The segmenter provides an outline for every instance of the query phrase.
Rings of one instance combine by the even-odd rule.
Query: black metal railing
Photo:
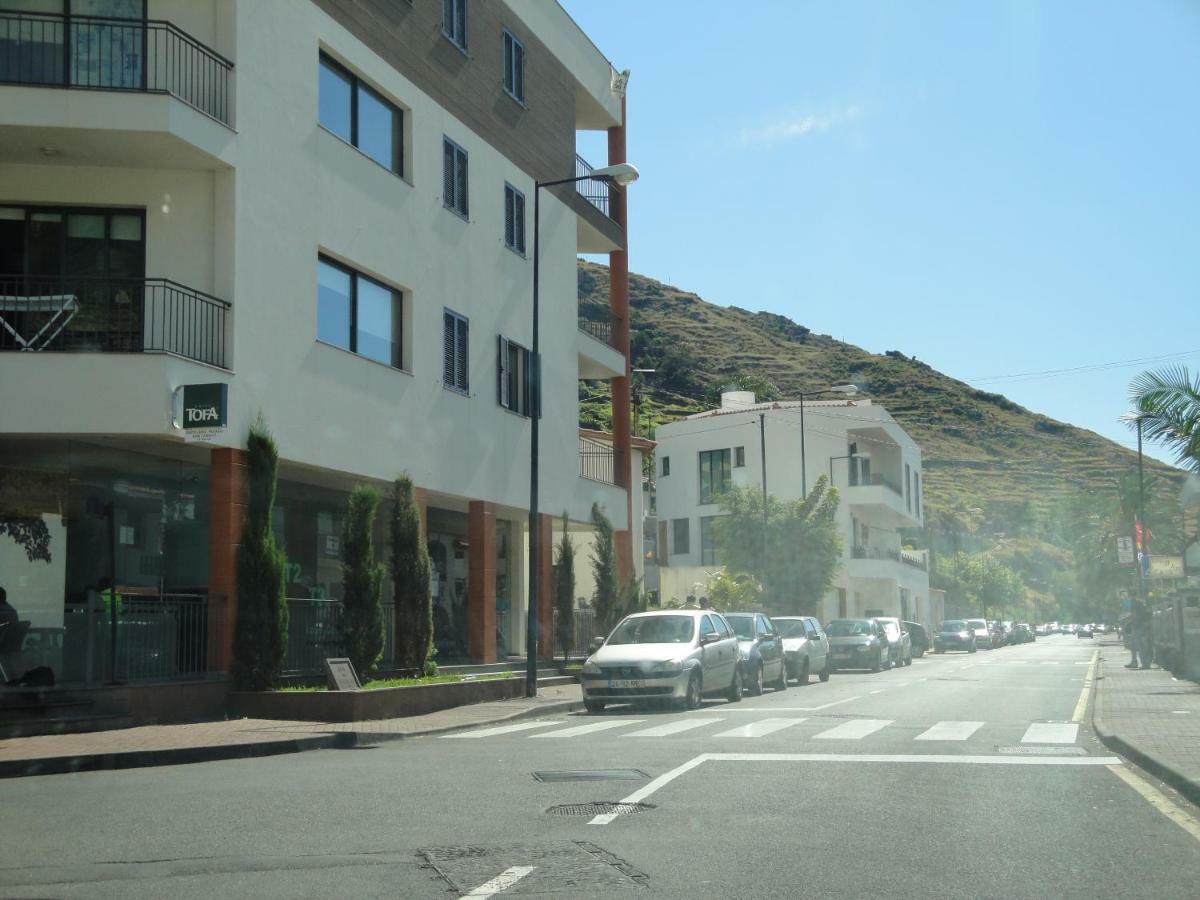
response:
[[[580,435],[579,440],[579,475],[584,478],[609,484],[615,484],[614,450],[611,445]]]
[[[573,612],[573,623],[571,645],[569,649],[569,657],[587,657],[589,644],[596,637],[607,637],[597,633],[595,609],[588,609],[576,608]],[[563,656],[565,647],[559,637],[558,627],[559,613],[557,607],[553,612],[552,626],[553,630],[553,656],[559,658]]]
[[[606,216],[612,218],[611,201],[613,195],[621,190],[619,186],[605,181],[586,179],[576,182],[576,189],[580,195]],[[582,178],[591,174],[595,170],[589,163],[576,153],[576,178]]]
[[[578,310],[578,324],[579,330],[601,342],[618,350],[617,338],[622,317],[613,312],[607,304],[591,303],[580,303]]]
[[[158,278],[129,279],[100,277],[42,277],[0,274],[0,351],[131,352],[166,352],[225,368],[227,319],[230,303],[169,280]]]
[[[923,554],[911,551],[857,544],[851,547],[851,557],[855,559],[866,559],[889,560],[903,564],[923,571],[927,570],[927,565]]]
[[[98,16],[51,14],[0,10],[0,82],[30,85],[162,93],[169,94],[227,125],[231,125],[232,101],[230,74],[234,63],[168,22],[159,20],[126,19]]]
[[[317,599],[288,599],[288,638],[283,673],[290,676],[323,674],[323,659],[342,657],[346,655],[342,626],[343,605],[341,601]],[[384,644],[383,655],[377,667],[381,671],[392,671],[395,667],[395,606],[385,601],[382,605],[384,624]]]

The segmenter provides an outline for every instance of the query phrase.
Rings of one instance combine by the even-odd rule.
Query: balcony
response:
[[[0,351],[100,353],[165,353],[228,369],[226,338],[230,303],[167,279],[155,278],[128,279],[99,277],[55,278],[0,274]]]
[[[604,380],[626,375],[626,359],[617,347],[617,337],[622,318],[611,312],[608,304],[590,303],[580,303],[578,313],[578,333],[577,345],[579,364],[578,378],[590,380]]]
[[[614,452],[612,445],[594,439],[581,434],[579,438],[579,477],[606,484],[615,485]]]
[[[861,559],[880,560],[890,560],[921,571],[927,571],[927,564],[924,551],[910,551],[872,546],[854,545],[851,549],[851,558],[857,560]]]
[[[549,189],[576,213],[577,225],[577,250],[582,253],[603,253],[626,249],[626,233],[614,218],[618,203],[623,199],[621,188],[593,180],[583,180],[575,183],[574,187],[568,184]],[[576,154],[575,167],[576,177],[584,177],[595,169],[581,157]]]
[[[921,519],[908,506],[901,487],[892,480],[878,473],[871,473],[867,479],[855,478],[845,490],[846,501],[851,508],[857,508],[871,523],[894,528],[921,527]]]

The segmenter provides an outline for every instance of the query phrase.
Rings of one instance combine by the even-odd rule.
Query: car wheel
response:
[[[780,660],[779,679],[772,685],[776,691],[783,691],[787,689],[788,685],[788,676],[786,664],[783,660]],[[807,673],[807,664],[804,671]]]
[[[740,667],[735,667],[733,680],[726,695],[727,700],[732,703],[739,702],[742,698],[743,687],[742,682],[742,675]]]
[[[923,658],[926,651],[923,649],[919,649],[912,655],[916,658]]]
[[[828,682],[829,679],[833,671],[832,665],[827,660],[824,670],[819,675],[820,682]]]
[[[702,699],[702,685],[699,673],[694,672],[689,679],[684,703],[687,710],[694,710],[700,707]]]
[[[883,667],[882,651],[880,650],[873,661],[870,670],[875,673],[880,672]]]
[[[806,657],[802,664],[800,672],[797,678],[798,685],[806,685],[809,683],[810,669],[810,662]]]
[[[969,646],[968,652],[971,653],[976,653],[977,651],[977,646],[973,643]]]
[[[750,686],[749,691],[752,696],[760,696],[764,690],[764,670],[761,661],[755,668],[755,674]]]
[[[905,666],[911,666],[913,658],[911,654],[907,657],[907,658],[904,663]]]
[[[584,705],[587,712],[591,714],[603,713],[606,705],[604,701],[589,700],[585,700]]]

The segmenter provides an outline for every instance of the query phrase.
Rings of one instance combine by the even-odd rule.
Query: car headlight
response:
[[[672,676],[682,674],[682,666],[680,661],[676,660],[657,662],[650,670],[652,674],[663,676]]]
[[[587,660],[582,667],[582,673],[587,674],[596,675],[601,674],[601,670],[599,666],[590,660]]]

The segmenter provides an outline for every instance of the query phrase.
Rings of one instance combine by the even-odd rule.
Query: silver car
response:
[[[620,622],[605,642],[583,665],[581,679],[585,708],[592,713],[602,712],[608,703],[634,703],[667,702],[681,708],[696,709],[705,695],[721,695],[733,703],[742,698],[742,661],[738,641],[731,627],[721,614],[708,610],[661,610],[630,615]]]
[[[811,673],[818,674],[822,682],[828,681],[831,673],[829,653],[829,640],[817,619],[806,616],[773,616],[771,620],[779,630],[783,638],[784,651],[788,677],[797,680],[799,684],[806,684]]]

